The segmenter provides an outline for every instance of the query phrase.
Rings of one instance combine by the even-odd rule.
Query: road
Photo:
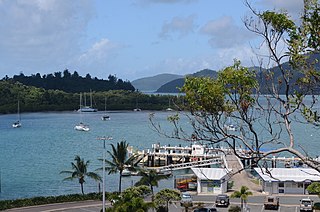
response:
[[[6,210],[12,212],[62,212],[99,212],[101,209],[102,201],[84,201],[82,202],[64,203],[44,205]],[[301,198],[305,198],[309,196],[291,195],[293,196],[279,196],[280,201],[280,205],[279,212],[298,212],[298,207],[299,201]],[[247,205],[251,212],[255,212],[270,211],[268,210],[264,210],[263,205],[264,200],[264,196],[253,196],[249,197]],[[203,203],[205,207],[214,207],[215,197],[211,195],[194,195],[193,198],[194,206],[198,202]],[[182,212],[186,210],[180,206],[179,201],[170,205],[169,212]],[[231,205],[240,205],[240,199],[230,199]],[[320,202],[320,199],[316,196],[313,195],[309,197],[315,201],[313,202]],[[227,212],[229,208],[220,208],[219,206],[218,211],[221,212]],[[109,202],[106,207],[110,207]],[[191,209],[188,211],[192,211]]]

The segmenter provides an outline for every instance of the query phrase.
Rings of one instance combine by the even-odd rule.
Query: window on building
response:
[[[278,187],[283,188],[284,186],[284,182],[279,182]]]

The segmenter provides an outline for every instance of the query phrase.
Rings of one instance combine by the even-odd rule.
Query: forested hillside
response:
[[[34,86],[39,88],[43,88],[47,90],[51,89],[54,90],[59,90],[71,93],[88,92],[91,90],[97,91],[120,90],[127,90],[134,91],[135,89],[129,81],[124,81],[121,79],[117,79],[117,77],[112,75],[108,75],[108,80],[99,79],[95,77],[96,78],[92,78],[89,73],[84,77],[80,76],[75,70],[72,75],[67,69],[62,72],[56,72],[53,74],[49,74],[41,76],[39,73],[30,76],[26,76],[22,73],[19,75],[14,75],[13,78],[5,77],[4,80],[11,80],[14,82],[19,82],[25,85]]]
[[[19,82],[15,82],[11,80],[0,80],[0,114],[11,113],[15,113],[17,110],[17,103],[20,102],[20,112],[27,112],[52,111],[70,111],[77,110],[79,106],[80,93],[69,93],[58,90],[46,90],[42,88],[37,88],[33,86],[26,86]],[[141,108],[143,110],[165,110],[168,106],[169,98],[171,102],[179,103],[183,102],[182,97],[164,95],[148,95],[129,90],[111,90],[107,91],[92,92],[93,98],[93,106],[101,111],[105,109],[105,99],[106,101],[106,110],[132,110],[137,107]],[[89,93],[87,93],[88,97],[89,99]],[[170,106],[174,108],[174,105]]]

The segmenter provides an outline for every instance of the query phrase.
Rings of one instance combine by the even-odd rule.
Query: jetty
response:
[[[140,151],[134,151],[132,147],[128,148],[129,155],[138,154],[139,161],[141,166],[150,169],[155,169],[160,172],[165,171],[170,171],[189,168],[195,167],[208,166],[215,164],[222,164],[224,160],[223,158],[224,156],[223,152],[219,149],[199,144],[193,144],[189,146],[172,146],[166,145],[162,146],[158,143],[159,144],[153,144],[151,149],[148,149]]]
[[[139,166],[149,169],[154,169],[160,172],[165,172],[196,167],[209,167],[213,165],[217,167],[223,167],[231,172],[235,172],[246,167],[251,167],[253,164],[253,159],[250,159],[247,151],[238,147],[236,150],[237,154],[245,156],[241,159],[236,156],[233,149],[221,147],[219,148],[213,147],[209,147],[206,145],[194,143],[188,146],[181,146],[183,145],[175,146],[165,145],[161,146],[160,143],[152,144],[151,149],[139,150],[134,150],[133,147],[129,147],[128,150],[129,155],[137,154],[138,156]],[[281,157],[272,156],[261,159],[270,162],[270,167],[277,168],[277,166],[286,168],[302,166],[303,165],[300,159],[295,157]],[[316,159],[320,161],[320,157]]]

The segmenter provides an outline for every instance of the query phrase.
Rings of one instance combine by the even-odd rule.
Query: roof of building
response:
[[[260,176],[264,181],[282,181],[280,182],[289,181],[297,182],[312,181],[320,181],[320,173],[317,171],[313,169],[309,168],[271,168],[267,170],[269,172],[266,172],[266,168],[260,169],[262,168],[255,168],[255,170]]]
[[[203,180],[220,180],[224,178],[228,173],[226,169],[220,168],[191,168],[194,173],[197,177],[198,179]]]

